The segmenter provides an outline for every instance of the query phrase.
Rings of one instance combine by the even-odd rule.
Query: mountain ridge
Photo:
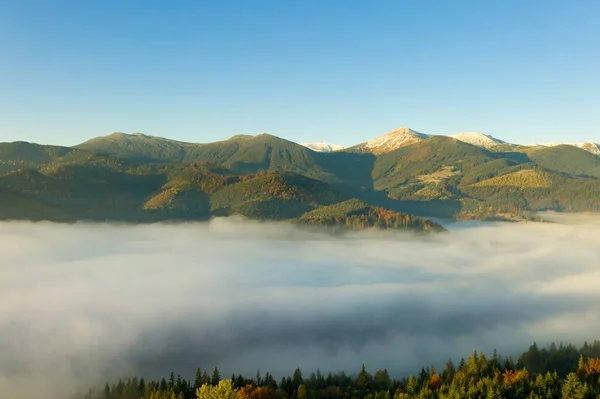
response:
[[[326,224],[333,222],[351,228],[427,228],[422,216],[458,219],[535,220],[537,210],[600,212],[600,157],[577,146],[517,146],[477,132],[449,136],[424,134],[402,127],[359,145],[330,152],[318,152],[298,143],[265,133],[256,135],[236,135],[225,140],[209,143],[189,143],[142,134],[117,133],[93,139],[74,147],[46,146],[22,142],[0,144],[0,204],[4,210],[0,215],[4,219],[30,217],[64,221],[85,219],[141,222],[157,220],[204,220],[211,217],[237,214],[256,219],[300,220]],[[351,199],[369,205],[339,205]],[[361,212],[344,215],[341,210],[351,208]]]
[[[482,132],[465,132],[447,135],[421,133],[405,126],[400,127],[369,140],[349,147],[323,142],[305,142],[301,143],[264,133],[253,135],[238,134],[227,139],[214,142],[202,143],[180,141],[157,136],[147,135],[139,132],[127,134],[128,133],[117,132],[104,136],[95,137],[85,142],[69,148],[97,150],[97,145],[104,140],[110,142],[117,138],[122,140],[121,146],[129,144],[133,140],[138,139],[148,141],[154,141],[187,147],[203,146],[231,141],[248,140],[263,135],[267,135],[298,144],[318,152],[328,152],[352,149],[359,149],[377,154],[394,150],[403,146],[412,144],[422,140],[436,136],[449,137],[454,138],[469,144],[489,149],[505,145],[517,147],[549,147],[561,145],[575,146],[600,157],[600,144],[593,142],[572,143],[564,142],[556,142],[529,144],[520,144],[510,143]]]

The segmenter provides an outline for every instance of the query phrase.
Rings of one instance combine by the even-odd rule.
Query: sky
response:
[[[379,0],[231,1],[126,1],[0,0],[0,141],[22,140],[49,144],[72,145],[117,131],[142,133],[193,142],[211,142],[239,134],[269,133],[299,142],[323,141],[346,145],[362,142],[402,126],[430,134],[450,134],[476,130],[514,143],[600,141],[600,75],[597,68],[600,62],[600,1],[483,1]]]

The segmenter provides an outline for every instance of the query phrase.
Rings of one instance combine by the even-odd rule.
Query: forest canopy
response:
[[[439,369],[433,364],[407,377],[393,378],[387,369],[370,372],[363,364],[353,376],[345,373],[329,373],[325,375],[318,370],[306,376],[299,367],[289,376],[284,376],[278,381],[268,372],[263,375],[259,369],[254,377],[233,374],[230,378],[223,378],[216,366],[211,372],[198,368],[193,379],[187,380],[171,372],[169,376],[158,380],[147,380],[136,377],[119,381],[77,396],[71,399],[309,399],[459,399],[472,398],[543,399],[595,399],[600,397],[600,341],[577,348],[573,345],[553,344],[546,348],[541,348],[535,343],[515,360],[511,357],[501,357],[496,351],[491,355],[476,351],[456,362],[450,359]]]

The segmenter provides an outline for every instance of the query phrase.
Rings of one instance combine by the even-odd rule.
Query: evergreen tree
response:
[[[198,389],[199,388],[203,385],[204,381],[202,372],[200,368],[197,368],[195,375],[194,389]]]
[[[212,374],[211,383],[212,386],[217,386],[221,380],[220,374],[218,368],[219,367],[215,367]]]
[[[173,371],[171,371],[169,378],[168,389],[172,390],[175,386],[176,380],[175,381],[175,376]]]
[[[144,378],[141,378],[138,385],[138,391],[139,395],[137,396],[141,396],[145,394],[146,386]]]
[[[364,363],[363,363],[361,367],[361,369],[357,379],[357,384],[358,388],[364,390],[364,389],[368,389],[369,385],[370,376],[366,370]]]
[[[260,387],[261,386],[263,385],[262,377],[261,376],[260,369],[257,369],[256,375],[255,377],[255,381],[256,385]]]
[[[453,361],[450,359],[446,362],[444,370],[442,374],[442,378],[445,383],[449,382],[453,379],[456,372],[456,370]]]
[[[293,390],[297,390],[300,385],[304,383],[303,377],[300,368],[297,368],[294,372],[292,380],[293,388]]]

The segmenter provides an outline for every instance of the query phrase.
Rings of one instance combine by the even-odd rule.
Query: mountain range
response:
[[[92,139],[74,147],[49,146],[23,142],[0,143],[0,219],[22,219],[64,221],[90,220],[103,221],[148,222],[166,220],[206,220],[212,217],[236,214],[259,220],[291,221],[298,224],[355,228],[410,228],[418,230],[440,230],[444,228],[426,218],[505,220],[537,220],[536,212],[545,210],[568,211],[600,211],[600,158],[597,144],[575,145],[515,145],[481,133],[465,133],[453,136],[428,135],[403,127],[371,140],[346,148],[330,145],[300,144],[267,134],[234,136],[226,140],[205,144],[183,142],[136,133],[132,134],[118,133]]]
[[[370,147],[386,147],[389,149],[394,149],[404,145],[410,144],[421,140],[435,136],[416,132],[406,127],[402,127],[372,140],[366,144]],[[466,132],[446,137],[453,137],[463,142],[488,149],[496,148],[502,146],[520,147],[516,144],[511,144],[488,135],[478,132]],[[600,155],[600,145],[592,142],[576,143],[556,143],[552,142],[544,144],[528,144],[523,146],[533,147],[567,145],[574,146],[585,150],[595,155]],[[301,144],[315,151],[324,152],[328,152],[346,149],[344,146],[321,142],[319,143],[303,143]]]

